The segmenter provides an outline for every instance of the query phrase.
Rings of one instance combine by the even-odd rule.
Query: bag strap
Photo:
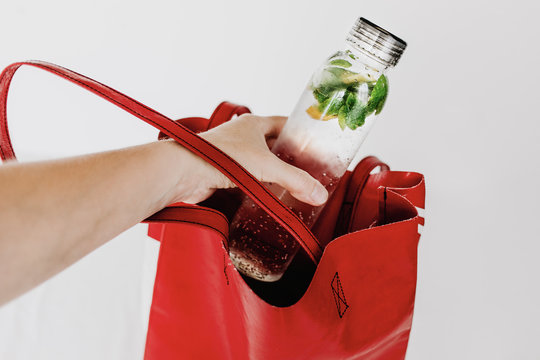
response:
[[[222,151],[182,125],[135,100],[99,82],[65,68],[50,63],[39,61],[28,61],[13,64],[4,69],[0,77],[0,155],[3,160],[16,159],[8,131],[6,106],[9,87],[15,72],[23,65],[33,66],[57,75],[90,91],[123,109],[160,130],[192,152],[202,158],[225,175],[247,195],[290,233],[313,261],[317,262],[322,255],[322,247],[306,225],[298,218],[294,212],[285,205],[260,182],[238,163]]]
[[[206,227],[217,232],[222,238],[223,247],[228,251],[228,238],[229,226],[228,219],[220,212],[212,208],[182,203],[177,203],[168,206],[162,210],[143,221],[150,224],[148,232],[149,236],[159,241],[161,240],[163,227],[164,223],[188,223]],[[224,101],[218,105],[209,119],[198,117],[192,117],[182,118],[174,121],[185,126],[196,133],[205,131],[211,128],[231,120],[233,116],[251,112],[247,107]],[[159,140],[168,139],[167,135],[160,131],[158,138]]]
[[[225,215],[215,209],[182,203],[177,203],[167,207],[143,220],[144,223],[149,223],[149,226],[161,226],[165,223],[188,223],[206,227],[217,232],[222,238],[223,247],[228,251],[228,245],[229,223]],[[160,241],[160,236],[155,238]]]
[[[209,119],[198,117],[189,117],[176,120],[176,122],[181,124],[196,133],[208,130],[212,128],[220,125],[232,119],[232,117],[236,115],[238,116],[247,113],[252,113],[247,107],[225,101],[218,105]],[[159,132],[158,139],[160,140],[167,139],[170,137],[161,131]]]
[[[378,167],[380,167],[382,172],[390,170],[389,166],[376,157],[374,156],[367,156],[357,165],[352,175],[349,185],[349,189],[354,189],[346,195],[345,202],[353,204],[353,206],[349,217],[349,223],[347,227],[347,232],[351,232],[353,224],[350,220],[354,219],[355,215],[358,210],[359,199],[362,194],[363,189],[372,171]]]
[[[251,112],[247,107],[235,104],[230,102],[225,101],[217,106],[210,118],[208,125],[208,129],[218,126],[232,119],[232,117],[236,115],[238,116],[247,113]]]

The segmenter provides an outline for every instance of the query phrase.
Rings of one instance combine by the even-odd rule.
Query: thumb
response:
[[[272,174],[272,179],[268,179],[268,181],[277,183],[290,192],[292,196],[303,202],[316,206],[324,204],[328,198],[328,192],[322,184],[305,171],[283,161],[276,157],[272,164],[269,167],[268,175]]]

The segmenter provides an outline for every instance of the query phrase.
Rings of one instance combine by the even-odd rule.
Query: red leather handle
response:
[[[318,261],[322,254],[322,248],[307,226],[286,206],[277,199],[267,188],[240,165],[226,154],[185,127],[137,101],[107,86],[87,77],[62,67],[49,63],[37,61],[15,63],[7,67],[0,76],[0,155],[4,160],[15,159],[15,154],[8,133],[6,105],[9,86],[15,72],[23,65],[27,65],[39,68],[52,73],[72,82],[98,95],[155,127],[212,165],[225,175],[241,189],[279,223],[291,233],[314,262]]]
[[[188,223],[206,227],[215,231],[221,235],[224,248],[228,251],[229,222],[225,216],[220,212],[211,208],[188,204],[178,203],[167,207],[145,219],[143,222],[152,224],[153,223],[161,224],[166,223]]]
[[[351,212],[350,219],[354,219],[355,214],[358,210],[359,198],[366,183],[372,171],[378,167],[381,167],[381,171],[386,171],[390,170],[389,166],[376,157],[374,156],[368,156],[363,159],[356,167],[351,178],[349,186],[350,189],[357,189],[356,192],[348,194],[344,202],[346,202],[354,204]],[[353,222],[349,222],[348,232],[352,232]]]
[[[218,126],[228,121],[235,115],[241,115],[246,113],[250,113],[249,108],[229,102],[225,101],[218,105],[211,116],[208,125],[208,129]]]
[[[224,101],[218,105],[209,119],[197,117],[189,117],[176,120],[176,122],[185,126],[196,133],[208,130],[212,128],[220,125],[230,120],[235,115],[240,115],[251,112],[247,107]],[[158,139],[161,140],[169,138],[166,134],[160,131],[158,135]]]

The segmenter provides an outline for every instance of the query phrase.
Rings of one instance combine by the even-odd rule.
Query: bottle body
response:
[[[323,185],[331,195],[374,123],[385,102],[388,89],[388,82],[384,71],[391,65],[383,61],[378,61],[360,48],[352,41],[348,41],[343,49],[328,58],[320,68],[316,70],[272,148],[272,152],[282,160],[306,171]],[[230,256],[236,267],[244,274],[262,281],[278,281],[300,247],[292,236],[249,198],[244,196],[242,203],[231,223],[230,232]],[[266,184],[269,189],[309,227],[313,225],[324,206],[311,206],[296,199],[286,190],[277,184]]]

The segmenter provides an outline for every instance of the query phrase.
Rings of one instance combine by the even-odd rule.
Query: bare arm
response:
[[[59,160],[35,163],[8,163],[0,168],[0,305],[12,299],[44,281],[135,224],[171,203],[180,201],[194,203],[205,200],[215,189],[233,187],[232,183],[222,174],[198,157],[172,141],[162,141],[119,150]],[[305,172],[281,161],[268,150],[267,141],[277,136],[285,121],[283,117],[260,117],[245,115],[201,135],[227,153],[262,181],[275,182],[286,188],[298,199],[316,205],[324,203],[328,194],[323,186]]]

